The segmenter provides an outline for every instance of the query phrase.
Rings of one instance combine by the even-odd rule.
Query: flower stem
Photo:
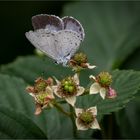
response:
[[[70,106],[71,118],[70,116],[73,126],[73,132],[74,138],[75,138],[79,137],[77,135],[77,130],[75,122],[75,116],[74,109],[70,104]]]
[[[67,116],[71,117],[71,113],[70,112],[66,112],[62,107],[63,106],[60,106],[57,102],[53,102],[54,107],[55,107],[61,112]]]

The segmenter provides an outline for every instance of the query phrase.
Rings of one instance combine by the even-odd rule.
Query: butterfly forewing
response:
[[[34,30],[41,29],[45,29],[46,28],[51,31],[58,31],[63,29],[63,25],[62,20],[58,17],[53,15],[41,14],[39,15],[33,16],[32,19],[32,23]]]
[[[62,19],[64,23],[64,29],[73,31],[78,33],[82,40],[84,39],[85,33],[84,35],[84,30],[82,26],[79,21],[75,19],[72,17],[63,17]]]

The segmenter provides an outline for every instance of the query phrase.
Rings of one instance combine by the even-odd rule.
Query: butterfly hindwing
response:
[[[54,34],[48,34],[43,31],[45,30],[40,29],[33,32],[34,31],[31,31],[27,32],[26,35],[26,36],[28,39],[35,47],[43,52],[56,61],[58,60],[57,46],[55,46],[55,42],[54,41],[55,39]]]
[[[62,59],[64,59],[68,56],[70,57],[74,55],[74,54],[78,49],[80,45],[81,41],[81,39],[77,33],[73,31],[67,30],[62,30],[55,34],[55,39],[59,42],[55,42],[58,44],[56,44],[58,48],[59,54]]]

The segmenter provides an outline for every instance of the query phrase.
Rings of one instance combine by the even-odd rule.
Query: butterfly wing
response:
[[[26,32],[26,34],[25,34],[27,38],[35,47],[43,52],[50,57],[56,61],[58,61],[58,56],[59,58],[57,51],[58,51],[58,47],[56,47],[57,44],[55,42],[54,34],[47,34],[44,29],[38,29],[40,30]]]
[[[84,30],[80,22],[72,17],[69,17],[67,16],[62,18],[64,25],[64,29],[73,31],[78,33],[82,40],[83,42],[85,35]]]
[[[66,63],[68,60],[69,59],[73,56],[78,49],[82,40],[81,39],[81,38],[78,33],[73,31],[67,30],[62,30],[58,32],[55,35],[55,40],[56,40],[58,41],[54,43],[57,43],[58,53],[60,60],[61,58],[62,63]]]
[[[79,47],[81,42],[84,38],[84,30],[82,26],[79,21],[71,17],[65,17],[62,19],[61,19],[58,17],[53,15],[41,14],[42,15],[37,15],[33,17],[32,18],[32,24],[35,30],[36,31],[30,31],[26,33],[26,36],[29,41],[38,49],[42,51],[47,55],[55,60],[59,63],[66,63],[75,53]]]
[[[63,29],[63,24],[62,20],[58,17],[54,15],[40,14],[39,15],[33,16],[32,19],[32,23],[34,30],[41,29],[47,29],[52,32],[53,31],[58,31]]]

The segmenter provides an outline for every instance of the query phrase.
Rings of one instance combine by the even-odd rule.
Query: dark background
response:
[[[30,1],[31,2],[23,1],[10,1],[6,2],[2,1],[1,3],[0,1],[0,63],[2,64],[10,62],[18,56],[21,55],[25,55],[33,53],[33,51],[34,47],[29,43],[25,36],[25,32],[31,30],[32,28],[31,21],[31,17],[37,14],[41,14],[45,13],[50,14],[59,15],[61,14],[63,5],[69,2],[61,1],[57,1],[53,2],[49,1],[34,1],[36,2]]]

